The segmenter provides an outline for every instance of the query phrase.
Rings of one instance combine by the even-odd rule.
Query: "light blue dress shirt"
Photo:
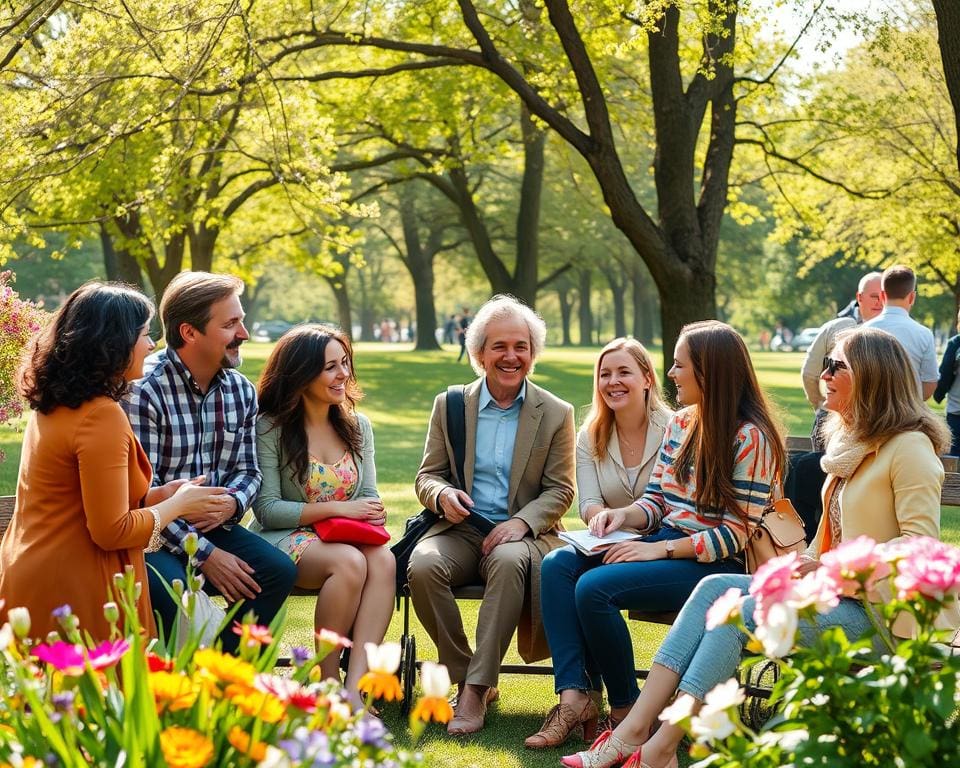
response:
[[[922,394],[922,382],[936,382],[939,376],[934,337],[930,330],[911,318],[908,311],[901,307],[885,306],[880,315],[863,324],[866,327],[878,328],[891,334],[900,341],[912,363],[914,376]]]
[[[493,398],[484,377],[479,394],[475,461],[471,497],[475,504],[474,511],[498,523],[508,519],[508,500],[511,469],[520,411],[526,392],[526,380],[522,385],[518,395],[508,408],[502,409]]]

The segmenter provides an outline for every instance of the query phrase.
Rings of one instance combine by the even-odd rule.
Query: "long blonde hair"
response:
[[[882,330],[860,326],[839,333],[834,349],[843,351],[847,359],[851,376],[850,404],[846,414],[832,413],[822,428],[823,436],[827,439],[839,430],[845,430],[854,439],[865,444],[878,447],[891,438],[904,432],[917,431],[924,433],[930,440],[937,454],[944,454],[949,448],[951,441],[949,430],[941,417],[936,416],[920,398],[912,364],[904,348],[894,336]]]
[[[621,337],[610,342],[601,350],[595,365],[592,404],[584,423],[584,427],[592,443],[594,456],[601,461],[606,458],[607,446],[615,424],[614,413],[604,401],[599,391],[599,376],[604,357],[609,353],[623,350],[632,356],[637,363],[641,373],[649,379],[651,384],[646,393],[646,408],[648,420],[658,414],[662,415],[665,421],[670,412],[662,397],[658,377],[650,354],[641,343],[632,338]]]

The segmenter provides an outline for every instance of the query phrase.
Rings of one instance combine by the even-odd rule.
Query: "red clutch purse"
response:
[[[382,545],[389,541],[390,535],[384,527],[371,524],[367,522],[344,517],[332,517],[314,523],[313,528],[323,542],[344,543],[359,545]]]

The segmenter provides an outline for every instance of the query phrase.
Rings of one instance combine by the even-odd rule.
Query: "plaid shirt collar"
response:
[[[185,387],[194,394],[203,397],[206,393],[202,391],[194,378],[192,373],[173,348],[167,347],[165,351],[166,356],[182,380]],[[220,386],[226,381],[226,372],[221,366],[211,380],[208,392],[216,387]]]

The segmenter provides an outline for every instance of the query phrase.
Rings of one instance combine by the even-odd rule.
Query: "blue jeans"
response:
[[[955,456],[960,456],[960,413],[948,413],[946,415],[946,420],[951,432],[952,438],[951,447],[949,453]]]
[[[716,575],[704,579],[691,594],[654,658],[654,662],[670,669],[682,677],[678,689],[701,701],[710,690],[736,675],[747,637],[739,628],[731,625],[724,625],[709,631],[705,629],[706,612],[722,594],[732,587],[741,589],[743,594],[747,595],[752,577],[745,575]],[[810,645],[823,630],[838,625],[851,641],[863,636],[871,626],[862,603],[857,599],[843,598],[837,607],[825,614],[818,614],[816,622],[801,621],[799,627],[799,641],[801,645]],[[749,597],[743,607],[744,625],[753,632],[756,626],[753,617],[755,602]]]
[[[679,609],[698,582],[710,574],[743,572],[743,564],[734,560],[705,563],[684,559],[602,564],[602,556],[585,557],[570,545],[553,551],[543,560],[541,574],[541,605],[544,626],[553,659],[556,690],[600,690],[601,682],[606,686],[610,705],[617,708],[631,705],[639,694],[635,672],[632,640],[621,610],[670,611]],[[685,538],[688,534],[665,526],[642,540],[653,541]]]
[[[213,545],[235,555],[254,569],[253,577],[262,590],[254,600],[245,600],[235,615],[239,621],[246,612],[252,610],[261,624],[268,625],[278,612],[293,587],[297,568],[289,556],[259,536],[238,525],[234,525],[229,530],[219,527],[203,534]],[[175,579],[186,580],[186,556],[173,554],[165,549],[146,555],[151,603],[159,618],[165,637],[170,637],[177,618],[178,608],[167,592],[163,582],[171,583]],[[228,626],[220,636],[224,651],[232,653],[236,650],[240,638]],[[221,594],[207,579],[203,589],[212,596]]]

